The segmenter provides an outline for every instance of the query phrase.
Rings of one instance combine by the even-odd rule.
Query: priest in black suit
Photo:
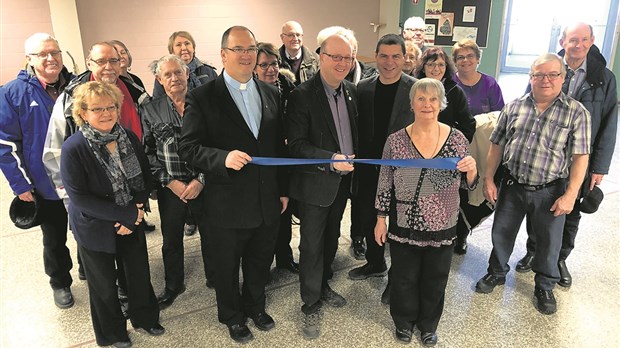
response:
[[[253,71],[256,63],[257,47],[254,34],[246,27],[237,26],[229,28],[222,36],[221,53],[224,72],[214,80],[189,92],[186,98],[185,113],[179,151],[181,158],[205,173],[204,216],[211,244],[209,251],[213,256],[215,272],[215,284],[219,321],[227,325],[232,339],[244,343],[254,338],[246,323],[246,317],[251,318],[260,330],[269,330],[275,326],[275,322],[265,311],[265,296],[264,289],[267,282],[278,230],[280,213],[285,210],[288,202],[286,191],[287,182],[277,167],[251,165],[252,156],[271,157],[282,157],[285,149],[278,89],[253,78]],[[239,289],[239,267],[241,263],[243,274],[243,289]]]

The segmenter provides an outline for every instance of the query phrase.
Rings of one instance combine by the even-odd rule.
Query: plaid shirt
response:
[[[180,136],[182,124],[182,118],[177,111],[172,101],[167,95],[163,95],[144,106],[142,115],[143,119],[144,141],[145,151],[149,160],[153,176],[160,182],[163,187],[167,186],[172,180],[179,180],[187,183],[194,179],[196,179],[204,185],[204,175],[186,162],[181,160],[178,155],[178,144]]]
[[[568,178],[573,154],[589,154],[591,137],[590,114],[582,105],[562,92],[542,114],[537,111],[535,102],[530,93],[507,104],[500,114],[497,126],[491,135],[490,141],[495,144],[504,147],[502,162],[519,183],[529,185],[538,185],[548,183],[561,178]]]

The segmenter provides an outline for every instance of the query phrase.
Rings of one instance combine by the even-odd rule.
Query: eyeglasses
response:
[[[96,59],[98,60],[88,59],[91,61],[95,63],[99,66],[102,67],[106,66],[108,63],[112,65],[115,65],[120,63],[120,59],[116,58],[112,58],[110,59]]]
[[[335,62],[340,62],[344,60],[344,61],[351,64],[354,58],[350,56],[335,55],[329,54],[325,52],[321,52],[321,54],[323,54],[329,57]]]
[[[302,36],[305,34],[301,33],[283,33],[281,34],[291,39],[295,37],[298,38],[304,37]]]
[[[542,81],[546,77],[550,80],[548,81],[553,81],[557,79],[557,78],[561,76],[561,73],[557,72],[551,72],[553,73],[544,74],[538,73],[532,74],[530,75],[532,79],[533,79],[536,81]]]
[[[425,66],[432,69],[437,68],[442,69],[446,68],[446,64],[444,63],[426,63]]]
[[[425,29],[419,28],[407,28],[405,29],[404,30],[404,31],[417,32],[425,32]]]
[[[257,47],[250,47],[246,49],[237,47],[233,48],[224,47],[223,49],[225,49],[233,52],[237,54],[253,54],[257,53],[258,49]]]
[[[30,53],[27,55],[31,56],[35,56],[41,59],[46,59],[50,54],[53,58],[57,58],[61,55],[62,51],[49,51],[51,52],[46,52]]]
[[[472,60],[477,57],[476,56],[475,54],[470,54],[466,55],[457,55],[455,59],[457,60],[455,61],[461,61],[466,59],[468,60]]]
[[[268,70],[269,68],[278,69],[279,67],[278,62],[273,62],[271,63],[265,63],[257,64],[258,68],[259,67],[263,70]]]
[[[92,109],[87,108],[83,108],[83,110],[87,110],[90,111],[96,115],[101,115],[105,111],[112,113],[116,112],[118,110],[118,106],[114,105],[106,107],[104,107],[90,108]]]

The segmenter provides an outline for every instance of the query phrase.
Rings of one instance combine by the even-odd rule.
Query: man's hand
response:
[[[280,201],[282,206],[281,213],[281,214],[285,212],[288,206],[289,200],[289,198],[287,197],[280,197]]]
[[[491,204],[495,204],[497,200],[497,188],[493,179],[494,178],[487,178],[483,179],[483,192],[484,196]]]
[[[170,189],[175,195],[185,203],[187,203],[187,200],[182,197],[182,196],[185,191],[187,187],[188,186],[184,183],[180,181],[175,179],[170,182],[166,187]]]
[[[198,180],[194,179],[186,186],[186,188],[185,189],[180,196],[181,200],[185,202],[195,199],[200,193],[202,190],[204,186]]]
[[[550,210],[554,212],[554,216],[559,216],[565,214],[569,214],[573,210],[574,204],[577,198],[576,196],[567,192],[558,198],[554,203]]]
[[[225,160],[225,167],[228,168],[239,171],[252,159],[247,153],[238,150],[234,150],[229,152]]]
[[[133,231],[124,226],[117,222],[114,226],[117,228],[118,228],[117,234],[122,235],[128,235],[132,233]]]
[[[604,175],[605,174],[597,174],[593,173],[591,176],[591,180],[589,190],[592,191],[595,185],[600,185],[603,179]]]
[[[28,202],[33,202],[34,200],[34,198],[31,191],[27,191],[19,195],[18,196],[20,200]]]
[[[345,171],[349,172],[354,170],[354,168],[353,163],[349,162],[337,162],[333,163],[334,170],[335,169],[339,171]],[[344,160],[351,159],[355,158],[355,155],[351,155],[347,156],[342,154],[336,154],[333,159],[340,160]]]

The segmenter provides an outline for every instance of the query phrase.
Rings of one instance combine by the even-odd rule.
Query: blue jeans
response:
[[[545,290],[552,290],[560,278],[557,264],[562,243],[562,233],[565,220],[565,215],[555,217],[550,209],[554,203],[565,191],[565,183],[561,183],[530,192],[510,178],[505,178],[502,182],[496,207],[492,233],[493,248],[489,261],[488,273],[501,277],[505,277],[510,268],[508,262],[513,250],[516,237],[524,217],[535,227],[533,231],[535,237],[537,250],[532,263],[532,268],[535,273],[535,283],[538,288]]]

